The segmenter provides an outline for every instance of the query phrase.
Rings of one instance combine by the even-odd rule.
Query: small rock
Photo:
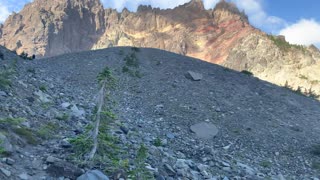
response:
[[[170,175],[174,175],[176,173],[174,169],[168,164],[165,164],[164,166],[167,171],[168,174]]]
[[[196,133],[197,137],[205,139],[209,139],[212,138],[218,134],[218,128],[214,125],[210,123],[202,122],[191,126],[190,128],[192,132]]]
[[[29,179],[29,175],[25,173],[23,173],[18,176],[21,180],[28,180]]]
[[[262,179],[265,178],[265,174],[261,173],[257,173],[257,175],[256,176]]]
[[[57,177],[63,177],[73,179],[75,179],[80,176],[83,172],[81,169],[74,165],[70,163],[63,161],[58,161],[54,163],[49,165],[46,169],[46,171],[50,176]]]
[[[61,141],[61,147],[64,148],[71,148],[72,147],[71,143],[70,143],[66,140],[65,139]]]
[[[0,96],[6,97],[7,95],[7,93],[3,91],[0,91]]]
[[[25,88],[28,88],[28,85],[24,83],[24,82],[20,80],[20,81],[17,82]]]
[[[29,128],[31,127],[30,122],[26,121],[25,121],[20,124],[26,127]]]
[[[167,138],[172,139],[176,138],[175,137],[175,135],[171,133],[168,133],[166,134]]]
[[[230,144],[222,148],[225,150],[231,149],[230,148],[232,144]]]
[[[247,165],[243,164],[238,162],[237,165],[245,170],[246,173],[250,175],[254,175],[255,174],[255,170]]]
[[[33,97],[28,97],[25,99],[27,99],[29,103],[33,103],[35,100],[35,98]]]
[[[231,172],[231,168],[229,167],[224,167],[221,169],[227,172]]]
[[[50,157],[47,157],[46,162],[49,163],[54,163],[59,161],[61,160],[52,156],[48,156]]]
[[[166,180],[164,176],[160,175],[158,176],[157,176],[156,180]]]
[[[109,180],[109,178],[100,171],[98,170],[93,170],[89,171],[77,178],[77,180]]]
[[[194,81],[199,81],[203,79],[203,75],[202,74],[191,71],[188,71],[186,75],[185,74],[186,78],[190,79]]]
[[[221,162],[221,165],[224,167],[230,167],[231,165],[225,162]]]
[[[13,147],[10,142],[8,138],[0,132],[0,146],[3,147],[3,151],[4,150],[6,154],[12,154],[13,150]]]
[[[61,104],[61,107],[65,109],[69,108],[71,105],[70,103],[66,102],[65,102]]]
[[[37,96],[38,96],[40,101],[44,103],[48,103],[51,102],[50,97],[50,96],[46,94],[40,90],[33,93]]]
[[[0,168],[0,170],[5,176],[10,177],[11,176],[11,172],[10,171],[3,168]]]
[[[6,158],[6,163],[9,165],[13,165],[15,162],[16,161],[10,158]]]
[[[281,174],[278,175],[272,178],[272,180],[286,180],[284,176]]]
[[[84,110],[80,110],[76,105],[73,105],[71,109],[72,113],[75,117],[83,117],[85,115],[85,111]]]
[[[120,126],[120,129],[123,133],[128,134],[129,130],[128,128],[124,126]]]
[[[189,166],[190,162],[186,161],[188,160],[182,159],[177,159],[177,160],[174,166],[176,169],[189,169]]]

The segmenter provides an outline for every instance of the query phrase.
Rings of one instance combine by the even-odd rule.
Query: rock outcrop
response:
[[[0,44],[11,50],[14,50],[20,53],[24,51],[30,54],[35,54],[38,56],[50,56],[77,51],[87,50],[91,48],[104,31],[105,27],[104,22],[104,10],[102,5],[99,0],[73,0],[69,1],[61,0],[57,0],[53,1],[49,0],[35,0],[34,2],[26,5],[21,12],[12,14],[6,21],[1,29],[0,33],[1,37]]]
[[[184,55],[201,59],[208,62],[220,64],[236,70],[248,70],[260,78],[282,86],[286,81],[294,88],[313,89],[320,94],[320,74],[319,70],[320,52],[315,46],[305,47],[291,46],[286,42],[284,37],[271,38],[264,33],[250,25],[248,17],[233,4],[222,0],[213,9],[205,10],[202,0],[191,0],[190,2],[172,9],[163,10],[149,6],[139,6],[136,12],[131,12],[125,9],[121,12],[111,9],[104,9],[99,0],[59,0],[55,1],[47,0],[36,0],[32,3],[27,4],[21,12],[11,15],[0,28],[0,44],[19,53],[24,51],[30,54],[35,54],[39,57],[45,57],[74,52],[93,49],[99,49],[118,46],[130,46],[158,48]],[[282,48],[280,44],[285,44],[286,48]]]

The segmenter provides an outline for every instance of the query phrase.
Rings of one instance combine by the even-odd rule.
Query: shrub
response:
[[[126,73],[130,71],[130,70],[127,66],[123,66],[122,71],[124,73]]]
[[[1,51],[0,54],[0,59],[4,60],[4,55]]]
[[[31,129],[23,127],[18,127],[20,128],[14,128],[13,131],[21,137],[23,138],[30,144],[36,145],[37,144],[37,140]]]
[[[27,60],[31,60],[35,59],[35,55],[33,53],[33,55],[29,57],[28,53],[26,53],[23,51],[19,56],[23,59]]]
[[[46,86],[45,85],[41,85],[39,88],[39,90],[43,91],[41,92],[46,92],[47,90]]]
[[[65,113],[62,115],[60,115],[56,117],[57,120],[66,121],[68,120],[70,116],[68,115],[70,114]]]
[[[39,136],[40,137],[43,139],[48,139],[52,138],[59,127],[56,124],[52,123],[48,123],[48,124],[43,126],[38,129],[37,133]]]
[[[137,47],[132,47],[131,49],[133,50],[131,51],[140,52],[140,49]]]
[[[121,48],[119,51],[119,55],[122,55],[120,56],[124,55],[124,52]]]
[[[314,145],[313,147],[312,145],[311,152],[312,154],[318,156],[320,156],[320,145]]]
[[[132,67],[139,67],[139,62],[137,58],[135,53],[131,53],[130,55],[126,55],[125,59],[124,57],[124,61],[125,61],[127,66]]]
[[[145,168],[145,163],[148,156],[148,149],[142,144],[138,150],[137,152],[135,162],[134,160],[135,169],[129,172],[130,176],[130,178],[137,179],[154,179],[153,175]]]
[[[306,52],[306,48],[302,45],[297,45],[291,44],[285,40],[272,35],[268,35],[268,38],[273,41],[276,46],[282,50],[287,51],[291,49],[292,48],[294,48],[300,50],[304,52]]]
[[[10,71],[0,71],[0,89],[5,89],[9,87],[10,85],[11,87],[11,82],[10,77],[12,74],[12,72]]]
[[[303,92],[302,89],[299,85],[297,89],[295,89],[291,86],[289,84],[287,80],[284,86],[286,88],[298,94],[302,95],[316,99],[320,98],[320,95],[319,94],[315,94],[317,93],[313,90],[311,89],[313,88],[305,89]]]
[[[155,139],[154,144],[153,142],[154,146],[158,147],[162,146],[162,142],[160,138],[156,138],[158,139]]]
[[[244,70],[240,72],[249,76],[253,76],[253,73],[249,71],[245,70]]]
[[[320,170],[320,162],[314,161],[312,163],[312,168],[316,170]]]

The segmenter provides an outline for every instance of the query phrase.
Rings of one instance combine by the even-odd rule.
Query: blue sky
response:
[[[250,22],[256,27],[261,29],[269,33],[277,35],[280,34],[285,35],[287,40],[291,43],[308,45],[310,44],[314,44],[320,47],[320,1],[318,0],[263,0],[227,0],[235,3],[240,9],[244,9],[247,14],[248,14]],[[191,0],[111,0],[101,0],[105,8],[114,8],[120,11],[125,7],[134,12],[139,4],[149,4],[154,7],[167,8],[171,8],[183,4]],[[0,0],[0,22],[3,22],[8,15],[13,11],[17,12],[22,8],[25,3],[32,1],[33,0]],[[214,6],[220,0],[203,0],[206,8],[213,8]]]

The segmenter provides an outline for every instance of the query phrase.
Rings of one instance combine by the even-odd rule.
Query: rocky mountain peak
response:
[[[205,10],[204,5],[202,0],[191,0],[190,2],[186,4],[186,7],[192,8],[196,8],[201,10]]]
[[[241,13],[240,11],[234,3],[225,1],[226,0],[222,0],[218,3],[217,3],[213,11],[213,13],[217,20],[220,22],[227,20],[234,19],[239,19],[239,18],[243,21],[249,22],[248,21],[248,17],[243,10]]]

